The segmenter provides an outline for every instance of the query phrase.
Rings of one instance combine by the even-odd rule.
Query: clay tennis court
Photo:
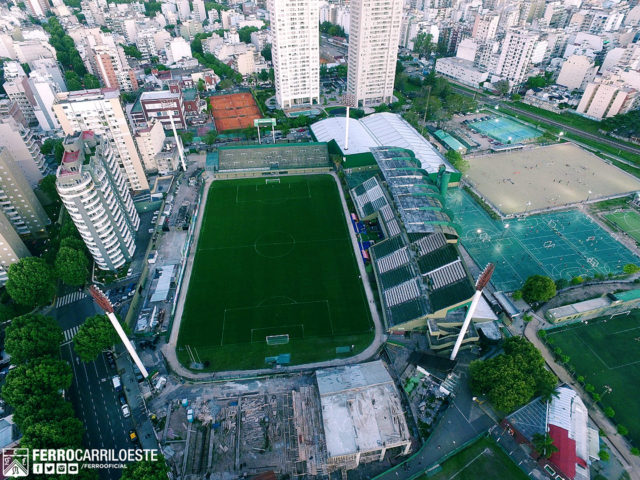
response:
[[[631,193],[640,190],[640,181],[631,175],[604,161],[597,156],[570,142],[543,147],[481,156],[470,159],[470,167],[464,177],[490,202],[501,212],[508,215],[532,212]]]
[[[260,112],[251,94],[249,93],[237,93],[210,97],[210,103],[212,108],[212,112],[217,131],[222,131],[248,128],[253,126],[253,120],[261,117]]]

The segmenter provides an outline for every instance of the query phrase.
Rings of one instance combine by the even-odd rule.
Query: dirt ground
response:
[[[571,143],[566,143],[470,158],[470,167],[464,177],[490,202],[504,214],[513,214],[579,203],[640,190],[640,181],[623,171],[594,155]]]

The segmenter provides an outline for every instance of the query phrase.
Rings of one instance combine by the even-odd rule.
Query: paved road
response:
[[[77,416],[83,423],[86,429],[84,441],[87,448],[125,449],[133,447],[128,438],[128,432],[134,428],[131,417],[124,419],[117,394],[113,387],[111,379],[118,372],[110,367],[101,354],[96,361],[87,363],[80,361],[73,351],[73,341],[65,341],[61,347],[61,357],[72,365],[73,382],[69,392],[69,396]],[[68,303],[52,312],[62,329],[69,334],[77,330],[87,317],[99,313],[91,298],[82,298],[81,300]],[[100,478],[104,480],[114,480],[120,478],[121,471],[113,469],[100,470]]]

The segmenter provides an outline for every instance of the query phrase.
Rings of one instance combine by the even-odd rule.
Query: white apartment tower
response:
[[[503,42],[500,56],[497,64],[495,74],[516,84],[523,82],[530,66],[535,47],[538,39],[538,35],[524,31],[514,30],[509,30]]]
[[[276,100],[280,108],[289,108],[296,105],[318,103],[320,91],[319,84],[319,9],[318,0],[268,0],[267,5],[270,17],[272,36],[272,60],[274,68],[276,93]]]
[[[99,135],[105,135],[111,140],[118,164],[122,169],[131,189],[136,192],[149,189],[149,185],[128,124],[127,119],[120,102],[118,89],[96,89],[61,93],[57,97],[58,102],[53,107],[54,112],[65,134],[70,135],[82,131],[91,131]]]
[[[8,279],[7,273],[11,264],[18,262],[22,258],[31,256],[29,251],[15,230],[13,226],[2,210],[0,210],[0,286],[4,286]]]
[[[401,27],[403,4],[402,0],[353,0],[350,5],[350,34],[349,38],[347,92],[351,97],[350,102],[355,106],[359,105],[364,106],[392,102],[398,49]]]
[[[61,164],[57,170],[56,188],[62,201],[99,268],[105,270],[117,270],[132,258],[136,248],[135,237],[140,221],[126,184],[125,178],[117,164],[116,156],[108,140],[88,131],[65,137],[64,146],[65,150]]]
[[[34,193],[25,176],[17,166],[8,148],[0,147],[0,208],[12,224],[17,233],[24,235],[37,235],[45,231],[45,227],[50,224],[50,220],[44,209]]]

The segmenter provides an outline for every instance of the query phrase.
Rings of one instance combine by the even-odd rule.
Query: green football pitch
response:
[[[560,348],[563,354],[570,356],[570,364],[574,366],[577,374],[585,377],[585,382],[594,385],[596,393],[600,394],[602,398],[601,402],[605,407],[609,406],[615,410],[614,423],[626,426],[629,430],[629,436],[636,445],[640,445],[640,423],[637,418],[640,407],[640,310],[633,310],[628,315],[624,314],[613,317],[602,317],[588,321],[588,324],[578,323],[567,326],[547,330],[547,341],[552,349]]]
[[[336,358],[336,347],[354,346],[350,355],[363,350],[373,339],[372,322],[336,183],[330,175],[214,181],[209,192],[184,308],[178,342],[178,356],[183,364],[190,365],[190,353],[210,370],[265,368],[265,358],[285,354],[291,354],[291,365]],[[287,334],[288,343],[274,345],[267,342],[267,337],[283,340]]]
[[[492,439],[483,437],[441,463],[439,467],[422,476],[417,480],[471,480],[490,479],[513,480],[525,480],[529,478]]]
[[[634,210],[621,212],[609,213],[605,215],[605,218],[614,224],[623,231],[633,238],[636,242],[640,243],[640,214]]]

